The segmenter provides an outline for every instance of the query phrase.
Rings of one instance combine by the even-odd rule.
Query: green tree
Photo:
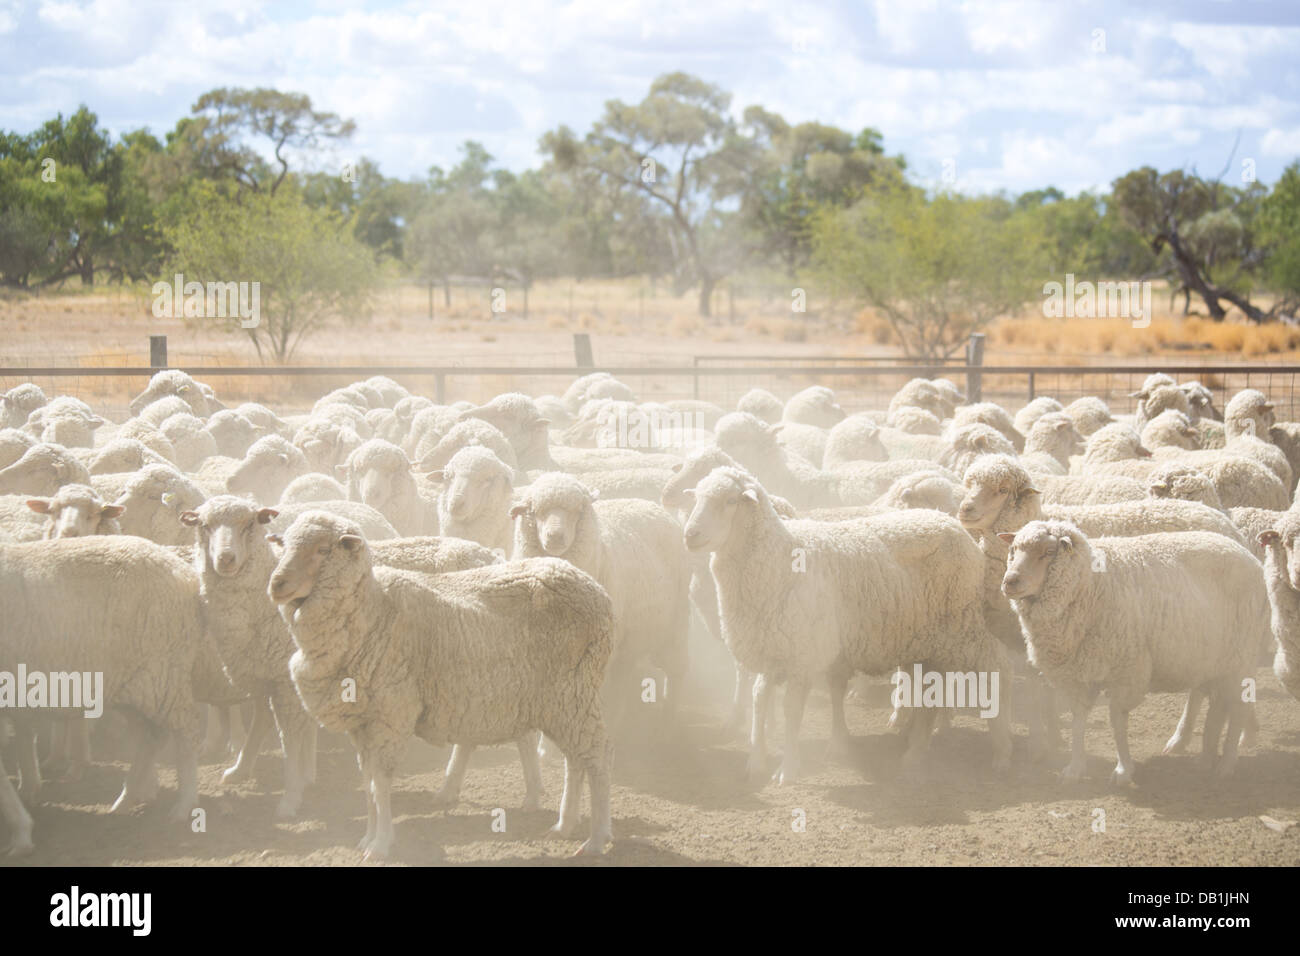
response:
[[[188,281],[209,282],[254,281],[260,283],[260,321],[255,327],[241,328],[239,317],[195,319],[204,322],[222,321],[231,330],[247,334],[261,359],[269,354],[278,364],[287,361],[305,338],[334,319],[353,320],[366,312],[378,275],[371,250],[357,240],[337,213],[308,205],[294,189],[249,194],[233,203],[212,184],[204,184],[193,191],[191,204],[162,230],[171,252],[160,278],[168,283],[176,272]]]
[[[943,192],[931,198],[912,186],[898,185],[868,192],[852,207],[821,206],[814,215],[811,233],[813,269],[833,291],[847,295],[878,310],[886,318],[907,354],[923,358],[947,357],[958,351],[970,335],[997,316],[1017,309],[1040,294],[1046,262],[1040,220],[998,198],[967,198]]]
[[[1288,165],[1270,193],[1262,202],[1259,224],[1260,238],[1269,250],[1264,273],[1271,288],[1278,294],[1279,300],[1274,310],[1279,314],[1294,315],[1300,306],[1300,159]]]

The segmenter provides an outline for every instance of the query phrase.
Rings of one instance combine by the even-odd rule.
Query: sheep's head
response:
[[[940,463],[961,475],[980,456],[988,454],[1015,455],[1017,451],[1012,443],[994,427],[979,422],[962,426],[954,431],[950,439],[950,447],[941,455]]]
[[[169,465],[154,464],[144,467],[131,479],[116,503],[126,508],[119,522],[123,533],[145,537],[161,544],[180,545],[192,540],[192,536],[178,520],[180,512],[196,509],[204,502],[204,496],[200,489]]]
[[[515,450],[518,461],[528,461],[531,455],[545,450],[549,443],[549,420],[543,417],[530,397],[519,393],[507,393],[496,397],[486,404],[471,408],[461,414],[460,420],[475,418],[483,420],[500,431]]]
[[[303,454],[310,470],[330,474],[363,442],[353,429],[329,419],[313,418],[301,426],[294,434],[293,443]]]
[[[741,397],[736,406],[736,411],[749,413],[760,419],[769,423],[775,423],[781,420],[784,406],[778,397],[770,392],[760,388],[752,388]]]
[[[1162,412],[1146,424],[1142,433],[1141,444],[1145,447],[1177,447],[1189,450],[1199,449],[1200,445],[1200,432],[1182,412],[1171,409]]]
[[[782,452],[776,438],[782,427],[780,423],[770,425],[749,413],[736,412],[723,415],[715,425],[714,433],[717,446],[746,468],[756,468],[767,462],[780,460]]]
[[[1027,524],[1017,533],[1000,533],[999,538],[1009,545],[1007,565],[1001,588],[1003,594],[1011,600],[1025,601],[1042,596],[1078,573],[1079,568],[1091,566],[1091,548],[1085,536],[1072,523],[1061,521],[1034,521]]]
[[[258,440],[250,447],[243,460],[227,480],[227,491],[233,494],[249,497],[263,501],[277,501],[283,490],[293,478],[308,471],[307,460],[302,452],[286,440],[277,435],[268,435]]]
[[[279,513],[270,508],[260,508],[249,499],[225,495],[212,498],[202,504],[198,509],[184,511],[178,516],[181,524],[195,529],[196,554],[204,569],[226,578],[234,577],[244,569],[250,556],[265,548],[264,527]]]
[[[473,418],[458,422],[444,435],[440,438],[435,446],[421,455],[418,466],[420,470],[427,471],[443,468],[460,449],[478,446],[488,449],[510,468],[514,468],[517,463],[515,452],[505,435],[496,427],[481,419]]]
[[[1285,578],[1293,590],[1300,591],[1300,555],[1297,555],[1297,547],[1300,542],[1300,515],[1292,510],[1282,513],[1273,527],[1260,533],[1257,538],[1258,544],[1266,550],[1272,549],[1280,553],[1278,556],[1283,563],[1282,567]]]
[[[351,452],[346,463],[337,469],[340,478],[346,481],[350,500],[360,501],[381,512],[396,501],[414,493],[414,480],[410,473],[413,466],[402,449],[381,439],[370,439]]]
[[[141,420],[161,429],[162,423],[172,416],[178,414],[191,414],[192,410],[190,405],[176,395],[167,395],[152,402],[143,408],[137,417]]]
[[[724,547],[730,538],[739,513],[743,510],[765,508],[771,513],[772,508],[762,487],[752,476],[738,468],[716,468],[687,493],[693,500],[690,514],[683,528],[683,538],[686,548],[691,552],[717,551]]]
[[[282,536],[273,534],[267,538],[281,548],[278,562],[270,578],[267,592],[275,603],[282,606],[281,614],[290,622],[295,621],[312,594],[317,592],[333,594],[349,593],[359,579],[371,572],[370,551],[358,525],[325,512],[309,511],[298,516]]]
[[[967,397],[955,383],[945,378],[931,379],[931,383],[938,393],[940,401],[943,406],[940,410],[942,414],[936,413],[939,418],[949,418],[954,414],[957,407],[967,402]]]
[[[888,426],[910,434],[919,434],[940,435],[942,430],[942,424],[937,416],[930,412],[913,406],[900,406],[889,413],[886,422]]]
[[[28,448],[18,460],[0,471],[0,494],[54,495],[61,486],[74,483],[90,485],[90,475],[86,468],[75,455],[62,446],[49,443],[39,443]]]
[[[584,520],[591,512],[599,492],[588,488],[573,476],[556,472],[540,476],[529,488],[524,503],[511,509],[511,517],[526,522],[529,529],[534,529],[537,543],[547,555],[562,557],[567,554],[578,536]]]
[[[970,465],[963,478],[965,494],[957,510],[957,517],[964,527],[973,531],[995,531],[995,524],[1007,506],[1018,507],[1027,497],[1039,494],[1026,470],[1013,458],[1007,455],[990,455],[979,458]]]
[[[1237,393],[1228,403],[1224,417],[1225,434],[1228,440],[1245,435],[1257,437],[1265,441],[1270,441],[1270,430],[1275,423],[1274,404],[1260,391],[1253,389],[1246,389]]]
[[[83,537],[102,534],[114,534],[120,531],[115,519],[122,515],[125,509],[121,504],[107,504],[92,487],[81,484],[70,484],[62,487],[52,496],[28,499],[26,504],[32,511],[46,515],[49,520],[46,526],[44,537],[48,539]]]
[[[151,403],[168,396],[175,396],[187,404],[187,409],[197,416],[202,417],[208,415],[207,398],[202,389],[191,376],[178,370],[165,370],[155,374],[144,391],[131,401],[129,408],[132,415],[137,417]]]
[[[845,411],[836,400],[835,394],[830,388],[823,386],[811,386],[793,396],[783,412],[784,420],[826,428],[830,428],[846,417]]]
[[[1100,398],[1093,396],[1087,396],[1076,400],[1066,407],[1065,411],[1072,419],[1079,432],[1085,439],[1104,426],[1112,423],[1114,419],[1110,412],[1108,405]]]
[[[1153,471],[1148,477],[1148,496],[1154,498],[1167,498],[1200,502],[1216,509],[1221,509],[1221,501],[1214,485],[1208,477],[1193,466],[1172,462]]]
[[[1026,451],[1041,451],[1050,454],[1064,464],[1068,464],[1069,457],[1082,451],[1084,445],[1082,436],[1078,432],[1071,417],[1062,411],[1044,413],[1038,417],[1030,429],[1026,442]]]
[[[952,416],[954,406],[934,382],[926,379],[918,378],[909,381],[892,397],[889,406],[891,412],[903,406],[910,406],[923,409],[930,412],[941,419]]]
[[[1091,463],[1128,460],[1151,457],[1151,451],[1143,446],[1139,435],[1133,428],[1125,424],[1117,422],[1097,430],[1089,439],[1085,457]]]
[[[880,500],[881,504],[900,509],[928,508],[952,515],[956,515],[961,500],[951,480],[938,472],[920,471],[898,477]]]
[[[439,496],[439,510],[454,522],[471,521],[509,494],[512,483],[512,470],[490,450],[479,446],[468,446],[456,452],[444,468],[429,475],[430,480],[444,482],[445,486]],[[444,526],[443,533],[451,533]]]
[[[237,411],[223,409],[213,414],[206,423],[206,429],[213,437],[219,454],[234,458],[242,458],[254,441],[265,433]]]
[[[1211,390],[1199,382],[1191,381],[1179,386],[1187,396],[1190,410],[1190,417],[1194,421],[1204,418],[1210,420],[1223,421],[1223,414],[1215,407]]]
[[[673,475],[665,485],[661,497],[661,503],[668,511],[686,510],[692,507],[692,499],[689,493],[700,481],[716,468],[725,467],[740,468],[734,459],[715,446],[704,446],[688,453],[683,463],[672,467]]]

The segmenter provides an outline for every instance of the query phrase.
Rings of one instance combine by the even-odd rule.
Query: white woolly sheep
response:
[[[204,418],[210,413],[206,394],[196,381],[186,373],[171,368],[154,374],[144,391],[130,402],[129,409],[132,416],[139,416],[144,408],[153,402],[168,396],[177,396],[189,405],[189,411],[197,417]]]
[[[346,478],[349,499],[368,505],[384,515],[400,535],[428,535],[438,533],[436,493],[428,493],[417,482],[411,471],[412,465],[401,448],[379,439],[370,439],[355,450],[338,470],[341,478]]]
[[[937,436],[942,433],[942,423],[933,413],[913,406],[902,406],[888,413],[885,424],[889,427],[912,435],[930,435]]]
[[[177,414],[171,416],[162,422],[160,429],[176,449],[177,463],[184,471],[193,472],[208,458],[218,455],[217,442],[206,429],[204,423],[191,414]]]
[[[313,511],[329,513],[358,527],[369,541],[376,542],[398,539],[400,533],[379,511],[361,502],[349,500],[327,500],[299,503],[278,503],[275,509],[278,515],[268,524],[268,532],[283,533],[298,515]]]
[[[510,514],[513,491],[513,473],[511,468],[486,447],[470,446],[457,451],[442,469],[430,476],[432,480],[443,482],[444,486],[437,499],[439,529],[444,535],[473,541],[508,555],[511,547],[512,529]]]
[[[1273,663],[1274,672],[1278,679],[1293,696],[1300,700],[1300,556],[1297,552],[1297,539],[1300,535],[1300,513],[1289,511],[1279,518],[1274,527],[1258,534],[1257,541],[1265,551],[1264,571],[1271,612],[1271,628],[1277,647]]]
[[[1140,432],[1147,422],[1166,410],[1173,409],[1190,416],[1190,406],[1186,392],[1173,385],[1161,385],[1148,389],[1144,389],[1129,396],[1139,398],[1134,416],[1133,427]]]
[[[774,424],[782,420],[784,406],[778,397],[766,390],[759,388],[752,388],[737,401],[736,411],[749,413],[770,424]]]
[[[926,379],[917,378],[909,381],[892,396],[888,409],[891,414],[902,406],[911,406],[929,411],[941,420],[949,418],[954,414],[955,405],[951,397],[934,382]]]
[[[668,688],[662,697],[670,725],[681,694],[687,663],[687,636],[690,610],[688,565],[679,523],[660,505],[639,499],[600,501],[574,477],[560,472],[541,476],[518,495],[518,503],[509,513],[516,520],[513,555],[515,559],[545,556],[561,557],[590,574],[609,593],[614,611],[615,629],[606,698],[613,722],[635,693],[631,685],[639,682],[635,668],[647,659],[666,672]]]
[[[144,407],[136,417],[141,421],[160,429],[163,422],[174,414],[192,414],[192,408],[187,402],[175,395],[169,395],[154,401]]]
[[[0,431],[0,469],[5,468],[19,460],[26,451],[37,442],[35,438],[15,428],[6,428]]]
[[[347,488],[325,473],[311,472],[293,479],[281,494],[279,501],[285,504],[347,499]]]
[[[924,508],[857,521],[834,523],[779,519],[762,487],[749,474],[720,467],[703,479],[693,492],[694,505],[683,533],[688,550],[713,552],[710,565],[717,588],[724,640],[738,661],[762,676],[755,683],[749,770],[755,776],[763,771],[766,701],[772,683],[786,681],[786,745],[778,782],[790,782],[799,774],[798,731],[810,682],[821,674],[832,679],[832,702],[842,708],[843,686],[853,669],[877,675],[914,660],[944,671],[1006,672],[1009,660],[985,624],[982,589],[983,559],[971,538],[953,518]],[[1009,763],[1010,744],[1005,707],[990,722],[995,766],[1004,770]],[[933,713],[926,712],[913,722],[912,760],[928,745]],[[842,711],[832,720],[837,738],[845,734]]]
[[[264,433],[247,418],[236,410],[223,409],[216,412],[207,420],[205,427],[216,443],[217,454],[234,458],[242,458],[254,441]]]
[[[1253,672],[1255,658],[1269,636],[1268,601],[1260,566],[1244,547],[1221,535],[1199,531],[1089,540],[1076,526],[1059,520],[1029,523],[1015,535],[1003,535],[1011,547],[1002,589],[1019,617],[1031,660],[1067,701],[1073,713],[1072,757],[1061,779],[1078,781],[1086,771],[1084,735],[1088,713],[1100,690],[1106,690],[1118,758],[1112,781],[1131,786],[1135,769],[1127,741],[1128,712],[1150,691],[1205,690],[1212,700],[1204,737],[1203,759],[1222,777],[1232,773],[1245,711],[1239,696],[1242,680]],[[1217,754],[1225,720],[1228,727],[1221,760]]]
[[[939,459],[939,463],[959,476],[979,457],[989,454],[1016,455],[1016,446],[999,431],[990,425],[979,423],[974,423],[961,426],[952,431],[949,438],[950,446]],[[976,408],[980,406],[965,406],[962,411],[968,408]],[[1020,445],[1023,449],[1023,438]]]
[[[301,450],[277,434],[260,437],[248,450],[245,456],[228,476],[225,485],[229,493],[249,497],[257,501],[277,501],[284,489],[293,479],[312,470]]]
[[[167,465],[148,465],[132,475],[115,503],[125,508],[118,520],[123,533],[143,537],[161,545],[176,546],[192,544],[193,534],[181,524],[178,517],[180,513],[197,509],[206,497],[196,484]]]
[[[47,404],[47,398],[41,388],[33,383],[23,383],[0,395],[0,428],[10,428],[19,429],[25,424],[31,412]]]
[[[1223,422],[1223,414],[1214,406],[1213,395],[1209,388],[1196,381],[1184,382],[1179,386],[1188,397],[1190,418],[1195,422],[1203,419],[1211,421]]]
[[[428,435],[417,444],[414,459],[421,471],[431,471],[443,467],[461,449],[477,445],[489,450],[514,472],[518,464],[514,448],[498,428],[484,420],[477,418],[471,418],[456,423],[436,441],[431,441],[433,435]]]
[[[846,463],[853,461],[883,461],[891,456],[883,443],[880,434],[881,428],[877,423],[863,415],[855,414],[836,424],[828,433],[821,465],[828,470],[833,470]],[[909,406],[901,406],[899,412],[913,411],[928,414]]]
[[[1087,396],[1076,400],[1066,407],[1065,411],[1075,423],[1075,427],[1083,438],[1088,438],[1097,430],[1115,421],[1108,406],[1102,399],[1094,396]]]
[[[96,475],[136,471],[149,465],[165,465],[171,468],[172,462],[148,448],[136,439],[113,439],[95,451],[87,464],[88,471],[92,476]]]
[[[306,710],[329,731],[348,733],[359,753],[369,821],[361,846],[368,857],[385,857],[394,839],[389,790],[405,740],[415,734],[432,743],[492,744],[514,740],[539,729],[556,741],[566,758],[565,788],[556,832],[568,836],[575,826],[583,776],[590,775],[592,834],[579,852],[600,853],[613,837],[609,809],[609,775],[612,752],[601,717],[600,687],[610,652],[612,617],[610,600],[592,578],[563,561],[545,559],[490,566],[449,574],[430,575],[373,566],[369,549],[358,529],[329,516],[309,514],[290,527],[268,590],[286,619],[297,648],[289,668]],[[338,687],[346,679],[356,682],[355,700],[343,700]],[[492,660],[486,672],[475,662]]]
[[[250,402],[241,404],[235,411],[254,425],[263,434],[276,434],[286,438],[291,437],[292,431],[282,419],[269,409],[262,405]]]
[[[137,418],[132,418],[119,427],[114,435],[114,440],[133,440],[138,441],[151,451],[175,465],[177,461],[177,455],[173,445],[156,426]]]
[[[776,437],[779,445],[796,454],[815,467],[822,467],[828,436],[827,430],[817,426],[787,422],[782,422],[777,426]]]
[[[950,436],[954,436],[960,431],[968,426],[979,424],[985,425],[998,431],[1013,447],[1017,453],[1024,449],[1024,436],[1015,427],[1011,416],[999,405],[989,402],[982,402],[963,406],[953,412],[947,427]]]
[[[1073,420],[1063,412],[1045,412],[1035,420],[1026,438],[1025,448],[1020,461],[1030,471],[1059,475],[1068,474],[1071,457],[1083,449],[1083,439],[1074,426]]]
[[[71,448],[91,448],[94,444],[94,431],[106,424],[106,420],[95,414],[81,401],[62,396],[32,412],[25,427],[39,441],[58,444]]]
[[[815,385],[798,392],[788,400],[783,409],[782,421],[815,426],[827,430],[845,418],[845,412],[836,400],[834,392],[829,387]]]
[[[312,417],[296,430],[293,437],[293,445],[301,450],[311,471],[327,474],[334,474],[337,466],[345,462],[351,453],[362,444],[362,440],[353,429],[326,418]]]
[[[51,495],[64,485],[73,483],[87,485],[91,484],[90,474],[80,460],[69,450],[59,445],[47,443],[39,443],[32,446],[14,463],[0,470],[0,494],[18,494]]]
[[[1044,414],[1064,412],[1065,408],[1057,399],[1047,396],[1040,396],[1033,399],[1017,412],[1013,420],[1013,427],[1027,439],[1034,424]]]

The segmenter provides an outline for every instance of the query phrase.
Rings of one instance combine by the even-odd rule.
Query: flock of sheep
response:
[[[1291,510],[1300,463],[1300,424],[1277,422],[1265,394],[1239,391],[1219,414],[1206,387],[1153,374],[1140,390],[1136,414],[1116,417],[1100,399],[1035,399],[1013,415],[994,403],[970,403],[947,379],[909,381],[883,410],[846,414],[827,387],[809,387],[786,401],[754,388],[730,412],[707,402],[638,403],[629,387],[603,372],[578,378],[562,396],[501,395],[483,405],[439,405],[384,377],[330,391],[306,415],[281,416],[255,403],[227,409],[209,386],[175,370],[157,373],[117,425],[75,399],[21,384],[0,405],[0,672],[102,672],[106,705],[127,716],[133,758],[114,811],[154,799],[164,746],[177,762],[176,819],[188,819],[198,802],[198,753],[209,745],[238,751],[223,780],[245,780],[273,726],[286,760],[278,817],[294,817],[315,774],[317,728],[347,734],[357,750],[367,808],[364,854],[383,858],[394,843],[389,787],[410,737],[454,747],[436,803],[454,805],[474,746],[515,742],[523,769],[525,808],[542,804],[541,756],[558,750],[566,766],[556,836],[575,835],[586,784],[592,827],[579,852],[601,853],[611,841],[610,772],[619,729],[650,711],[635,706],[652,686],[660,730],[672,732],[694,619],[725,644],[737,667],[732,721],[750,728],[749,773],[768,778],[765,739],[773,687],[784,684],[784,750],[776,780],[798,778],[800,721],[811,685],[830,685],[833,746],[848,741],[843,699],[853,674],[885,675],[920,663],[926,671],[1004,675],[988,726],[995,770],[1011,762],[1011,674],[1022,674],[1030,758],[1043,760],[1057,747],[1060,706],[1074,715],[1067,781],[1083,775],[1085,716],[1104,689],[1117,751],[1116,783],[1133,782],[1126,715],[1150,691],[1188,691],[1188,704],[1166,750],[1182,750],[1207,699],[1202,756],[1213,773],[1226,775],[1255,732],[1253,678],[1269,661],[1286,689],[1300,696],[1300,509]],[[0,710],[0,735],[21,779],[17,792],[0,765],[0,808],[14,854],[33,850],[30,805],[40,795],[42,759],[75,775],[92,759],[89,721],[78,710]],[[899,707],[891,720],[906,736],[905,767],[922,760],[943,708]]]

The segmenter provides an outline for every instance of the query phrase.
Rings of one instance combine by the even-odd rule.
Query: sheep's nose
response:
[[[272,577],[270,584],[270,591],[271,595],[274,600],[279,600],[284,597],[288,590],[286,578],[280,575],[276,575]]]
[[[450,502],[449,512],[453,518],[463,518],[468,510],[468,504],[466,500],[462,498],[457,498]]]
[[[693,550],[699,547],[703,542],[703,535],[698,529],[688,529],[684,531],[684,542],[687,548]]]
[[[218,556],[216,562],[216,568],[220,571],[229,571],[234,567],[236,560],[234,553],[229,551],[223,551]]]

